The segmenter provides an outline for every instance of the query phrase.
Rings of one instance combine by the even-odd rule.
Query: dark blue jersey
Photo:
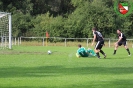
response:
[[[122,41],[126,41],[126,36],[122,33],[118,34],[118,37],[123,39],[122,40]]]
[[[96,41],[95,39],[96,43],[98,41],[103,41],[103,37],[101,33],[98,31],[96,31],[92,34],[95,35],[96,35]]]

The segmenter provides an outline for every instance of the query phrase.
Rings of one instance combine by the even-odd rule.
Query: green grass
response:
[[[113,48],[103,48],[107,55],[107,59],[98,59],[94,57],[92,58],[76,58],[75,54],[77,49],[77,47],[51,47],[31,46],[15,46],[14,45],[13,50],[0,50],[0,88],[132,88],[133,86],[133,56],[129,57],[126,51],[123,47],[118,49],[117,53],[118,54],[114,56],[112,55],[113,51]],[[50,55],[47,54],[48,49],[54,52]],[[130,48],[131,52],[133,52],[133,48]]]

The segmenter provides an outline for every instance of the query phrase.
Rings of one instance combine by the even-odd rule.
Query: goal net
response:
[[[7,48],[11,49],[12,48],[11,37],[11,14],[10,13],[0,12],[0,49],[4,49]]]

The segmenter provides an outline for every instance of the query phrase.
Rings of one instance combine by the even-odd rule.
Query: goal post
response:
[[[12,48],[12,27],[11,23],[12,25],[11,19],[12,21],[11,17],[11,13],[1,12],[0,13],[0,41],[1,39],[0,44],[1,42],[0,47],[4,49],[5,48],[13,49]]]

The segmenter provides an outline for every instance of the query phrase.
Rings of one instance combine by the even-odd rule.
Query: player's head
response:
[[[121,32],[121,30],[119,29],[117,29],[117,34],[120,34]]]
[[[92,30],[93,32],[98,30],[97,29],[95,26],[93,29],[92,27]]]
[[[82,47],[81,44],[78,44],[78,47],[81,48]]]

